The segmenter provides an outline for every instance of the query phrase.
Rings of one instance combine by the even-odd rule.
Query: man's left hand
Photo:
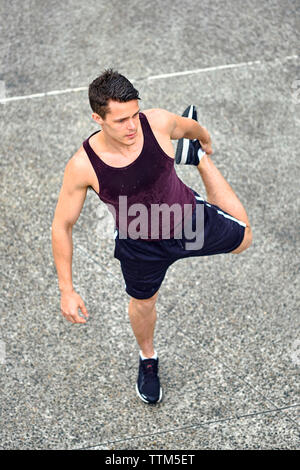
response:
[[[208,141],[199,140],[200,143],[203,150],[207,155],[211,155],[213,152],[212,147],[212,143],[210,138],[210,136]]]

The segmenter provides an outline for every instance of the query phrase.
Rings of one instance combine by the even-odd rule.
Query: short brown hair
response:
[[[125,102],[137,99],[140,99],[139,92],[135,89],[130,81],[126,77],[111,69],[107,69],[89,85],[89,90],[88,92],[90,105],[93,111],[99,115],[104,119],[108,110],[108,103],[109,99],[120,102]]]

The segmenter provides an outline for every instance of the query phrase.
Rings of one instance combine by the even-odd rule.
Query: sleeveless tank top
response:
[[[142,151],[136,159],[127,166],[116,168],[105,163],[94,151],[89,143],[89,139],[99,131],[94,132],[90,137],[83,142],[83,146],[95,171],[99,184],[99,198],[107,205],[115,220],[115,224],[122,238],[142,239],[146,241],[152,241],[173,238],[178,228],[183,227],[184,221],[190,218],[196,205],[195,198],[191,188],[184,184],[175,171],[174,160],[163,151],[155,137],[145,114],[139,114],[144,140]]]

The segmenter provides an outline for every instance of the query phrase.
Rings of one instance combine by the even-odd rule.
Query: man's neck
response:
[[[141,142],[142,132],[140,124],[137,131],[137,135],[134,141],[131,143],[126,144],[115,139],[103,131],[98,134],[98,141],[100,146],[103,147],[105,152],[115,154],[120,154],[129,157],[140,149]]]

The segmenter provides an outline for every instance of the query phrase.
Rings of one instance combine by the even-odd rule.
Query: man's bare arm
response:
[[[161,110],[161,115],[162,121],[166,122],[169,130],[170,138],[173,140],[177,140],[182,138],[191,139],[189,140],[197,139],[199,140],[204,151],[209,155],[213,153],[211,145],[211,140],[210,135],[205,127],[201,126],[198,122],[192,119],[180,116],[176,114],[169,112],[165,110]]]
[[[83,301],[73,288],[72,275],[72,258],[73,252],[72,229],[80,214],[85,201],[88,185],[85,180],[85,168],[82,161],[78,155],[74,155],[69,161],[65,169],[63,182],[59,196],[52,225],[52,249],[58,277],[59,287],[61,294],[61,309],[64,316],[70,321],[74,323],[85,323],[86,320],[78,315],[78,308],[80,308],[83,314],[87,317],[87,311]]]

